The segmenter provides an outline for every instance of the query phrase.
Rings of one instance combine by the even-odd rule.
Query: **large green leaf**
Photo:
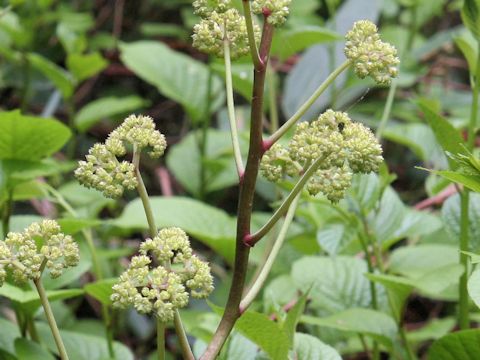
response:
[[[279,57],[280,59],[284,60],[292,55],[309,47],[312,45],[322,43],[343,39],[340,35],[333,31],[323,27],[306,25],[308,26],[300,26],[284,31],[282,31],[274,37],[271,53]]]
[[[76,128],[82,132],[87,130],[101,120],[104,119],[132,112],[149,104],[149,102],[135,95],[120,97],[106,97],[90,102],[77,113],[74,120]]]
[[[361,259],[353,257],[340,256],[333,258],[316,256],[302,258],[294,263],[291,274],[297,287],[305,292],[310,288],[311,302],[309,307],[323,311],[329,314],[355,307],[366,307],[370,306],[370,287],[369,282],[364,275],[367,271],[367,266],[365,261]]]
[[[447,335],[434,342],[429,350],[428,355],[428,360],[477,360],[480,353],[480,329],[473,329],[471,330],[458,331]]]
[[[330,255],[335,255],[339,253],[349,245],[352,241],[356,239],[357,233],[354,227],[346,225],[342,223],[328,223],[317,231],[316,236],[317,241],[321,248],[326,251]]]
[[[453,239],[459,239],[460,234],[461,206],[460,196],[456,194],[447,199],[447,201],[443,204],[442,211],[442,215],[446,229]],[[475,250],[479,248],[480,244],[480,194],[476,193],[471,193],[469,203],[469,229],[470,249]]]
[[[290,343],[290,347],[293,347],[294,343],[294,337],[297,325],[305,309],[306,302],[309,294],[308,292],[303,294],[297,301],[293,307],[288,311],[287,316],[283,324],[283,328],[289,339]]]
[[[19,110],[0,113],[0,159],[9,159],[33,161],[41,159],[54,153],[60,149],[67,141],[71,134],[70,130],[64,125],[58,121],[53,119],[47,119],[31,116],[22,116]]]
[[[107,342],[105,338],[65,330],[61,330],[60,332],[67,352],[72,360],[101,360],[110,359],[107,346]],[[53,353],[58,353],[58,351],[49,327],[43,323],[37,323],[38,332],[42,340]],[[130,350],[125,346],[118,342],[114,342],[115,360],[133,360],[134,358]]]
[[[463,173],[456,171],[443,170],[441,171],[434,171],[434,173],[439,175],[450,181],[460,184],[466,187],[475,192],[480,193],[480,174],[469,174]]]
[[[183,105],[189,116],[195,121],[202,119],[207,113],[207,97],[209,70],[204,64],[171,49],[162,43],[154,41],[140,41],[127,44],[120,44],[121,58],[125,65],[145,81],[157,87],[160,92],[167,97],[172,99]],[[212,82],[210,98],[214,100],[210,110],[216,109],[223,103],[224,95],[222,81],[215,75]]]
[[[54,360],[53,355],[46,350],[37,343],[32,341],[25,338],[17,338],[15,341],[15,351],[18,359],[27,360]]]
[[[78,82],[80,82],[93,76],[108,66],[108,62],[102,57],[100,53],[96,52],[97,53],[85,54],[69,54],[66,62],[68,68]]]
[[[105,305],[111,305],[110,295],[112,294],[112,286],[119,280],[115,278],[112,279],[104,279],[96,281],[97,282],[90,283],[84,286],[84,289],[87,294],[91,296]]]
[[[295,333],[295,351],[297,359],[322,360],[341,360],[342,358],[336,350],[330,346],[325,344],[315,337],[311,335],[302,333]]]
[[[5,297],[20,304],[23,309],[31,313],[33,313],[41,306],[41,302],[37,291],[31,290],[24,290],[20,288],[7,283],[5,283],[0,289],[0,295]],[[83,294],[83,289],[67,289],[63,290],[46,290],[47,297],[51,302],[54,301],[68,299],[74,297],[79,296]]]
[[[470,277],[468,281],[468,291],[469,295],[474,302],[479,308],[480,306],[480,268],[477,268],[470,276]]]
[[[178,143],[171,147],[167,156],[167,165],[177,179],[186,190],[196,196],[200,195],[202,186],[200,178],[202,163],[205,168],[205,191],[208,192],[219,190],[238,183],[238,177],[233,156],[231,140],[229,132],[210,129],[207,133],[207,139],[205,159],[202,160],[199,150],[198,139],[198,133],[193,132],[189,134]],[[246,144],[241,140],[241,148],[246,149]]]
[[[462,52],[468,63],[470,73],[475,73],[476,69],[478,54],[478,47],[477,42],[470,31],[466,30],[458,34],[454,39],[457,46]]]
[[[268,316],[257,312],[247,311],[237,322],[235,327],[239,332],[259,346],[263,350],[273,359],[278,360],[288,360],[289,343],[290,343],[287,335],[283,330],[279,328],[278,324],[268,318]]]
[[[420,108],[423,112],[426,120],[433,131],[438,142],[442,147],[444,151],[453,154],[463,153],[465,149],[461,146],[464,142],[458,130],[457,131],[448,120],[441,116],[431,107],[427,101],[420,100],[418,104]],[[456,166],[454,161],[450,158],[447,158],[452,169]]]
[[[70,98],[73,94],[75,82],[72,76],[65,70],[41,55],[33,53],[29,53],[27,58],[31,65],[40,72],[54,84],[57,89],[61,92],[64,98]]]
[[[322,318],[310,316],[302,316],[301,322],[344,331],[357,333],[371,337],[387,346],[391,346],[396,335],[397,330],[397,326],[393,318],[384,313],[370,309],[358,308],[353,308],[335,314],[328,317]]]
[[[480,0],[465,0],[463,6],[461,13],[463,21],[465,25],[472,33],[478,42],[480,39]]]
[[[243,63],[238,64],[232,64],[231,68],[233,87],[234,90],[244,97],[247,101],[251,102],[254,76],[253,64]],[[225,66],[220,63],[213,63],[211,66],[214,71],[218,73],[225,79]]]
[[[12,322],[0,317],[0,349],[13,356],[15,353],[14,342],[16,338],[21,336],[18,326],[17,326]],[[0,355],[1,358],[1,352]]]
[[[162,227],[175,226],[180,227],[188,233],[209,246],[230,261],[233,261],[235,230],[235,220],[223,211],[201,202],[189,198],[179,197],[150,197],[151,204],[156,221],[157,227]],[[131,230],[148,228],[141,200],[137,198],[126,206],[121,216],[110,223],[118,227]]]

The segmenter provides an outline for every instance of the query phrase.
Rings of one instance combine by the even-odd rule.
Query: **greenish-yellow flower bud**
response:
[[[194,11],[195,14],[205,18],[210,16],[212,12],[223,13],[229,9],[230,5],[230,0],[195,0],[192,5],[193,5]]]
[[[280,26],[284,24],[289,13],[289,6],[292,0],[254,0],[252,3],[252,11],[257,14],[263,14],[266,16],[268,23],[269,23],[275,26]]]
[[[350,187],[353,175],[351,169],[346,165],[342,167],[333,167],[329,169],[322,170],[318,170],[315,174],[309,181],[307,184],[307,189],[311,195],[315,195],[321,192],[333,203],[337,203],[344,197],[346,190]]]
[[[236,59],[248,53],[249,51],[248,34],[245,19],[236,9],[230,9],[223,13],[213,12],[206,18],[202,19],[200,23],[194,26],[194,33],[192,37],[194,47],[203,52],[219,57],[224,57],[224,39],[228,40],[230,47],[230,58]],[[255,37],[258,42],[260,35],[260,29],[256,24],[254,28]]]
[[[11,270],[14,278],[17,282],[24,282],[30,279],[34,280],[40,277],[41,273],[42,264],[48,269],[51,278],[56,278],[60,276],[65,268],[76,266],[79,261],[79,248],[71,236],[63,234],[57,222],[53,220],[45,220],[39,223],[34,223],[27,227],[24,232],[9,232],[4,242],[0,242],[0,259],[7,264],[0,267],[0,279],[5,268]],[[42,243],[40,250],[37,246],[36,239]]]
[[[375,24],[367,20],[363,20],[355,23],[352,29],[346,35],[346,42],[344,51],[347,58],[353,62],[355,72],[361,79],[369,75],[372,79],[379,84],[389,84],[392,78],[398,76],[398,68],[399,60],[395,47],[388,43],[381,41]]]

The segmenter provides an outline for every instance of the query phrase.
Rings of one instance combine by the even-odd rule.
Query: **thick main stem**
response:
[[[233,95],[232,74],[231,68],[230,47],[229,41],[225,36],[224,43],[224,53],[225,73],[226,91],[228,114],[230,126],[232,143],[237,171],[239,178],[243,173],[243,162],[240,149],[237,125],[235,112],[235,108]]]
[[[137,190],[143,205],[149,228],[150,235],[153,239],[157,234],[157,229],[153,213],[148,194],[139,169],[140,153],[135,147],[132,161],[135,166],[135,172],[138,184],[137,186]],[[195,359],[189,344],[178,310],[176,308],[174,316],[174,322],[176,333],[180,340],[181,349],[184,360],[193,360]],[[170,266],[170,264],[166,264],[166,268]]]
[[[236,242],[236,249],[232,283],[226,307],[219,325],[201,360],[211,360],[216,358],[224,344],[236,321],[241,315],[239,305],[241,300],[246,277],[250,247],[244,243],[244,239],[250,232],[250,225],[254,194],[260,161],[264,152],[262,135],[263,123],[263,106],[266,69],[273,33],[273,28],[265,19],[260,47],[260,63],[255,64],[251,114],[250,138],[248,155],[244,174],[240,182],[240,191],[239,195]]]
[[[36,287],[48,322],[58,350],[59,351],[59,355],[62,360],[67,360],[69,359],[58,328],[45,290],[41,281],[41,278],[38,278],[33,281]]]
[[[349,68],[351,64],[351,60],[347,60],[333,71],[315,91],[303,105],[296,111],[294,115],[289,119],[273,134],[265,142],[270,146],[272,145],[279,139],[301,118],[315,102],[320,96],[334,81],[342,72]]]
[[[257,278],[243,299],[240,304],[240,311],[243,312],[249,307],[260,291],[266,281],[274,262],[276,259],[286,237],[287,232],[295,214],[300,195],[297,195],[291,204],[289,208],[277,238]]]

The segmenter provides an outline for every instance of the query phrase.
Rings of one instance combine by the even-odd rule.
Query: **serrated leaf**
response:
[[[346,247],[354,240],[356,239],[356,233],[355,229],[351,226],[347,226],[342,223],[328,223],[323,227],[318,230],[316,234],[316,239],[321,248],[326,251],[330,255],[335,255],[339,253]]]
[[[330,346],[325,344],[315,337],[311,335],[302,333],[295,333],[295,351],[297,359],[322,360],[341,360],[342,358],[336,350]]]
[[[9,159],[33,161],[41,159],[54,153],[60,149],[67,141],[71,135],[70,129],[58,121],[53,119],[47,119],[38,117],[21,115],[19,110],[0,113],[0,159]]]
[[[473,330],[466,330],[454,332],[447,335],[434,342],[430,348],[428,354],[428,360],[477,360],[480,352],[480,330],[475,329]]]
[[[348,332],[353,332],[369,336],[387,346],[390,347],[396,335],[397,330],[397,326],[393,318],[384,313],[370,309],[360,308],[352,308],[327,317],[322,318],[310,316],[303,316],[300,321],[307,324],[316,325],[335,329]]]
[[[106,119],[133,112],[143,107],[147,106],[149,102],[140,97],[132,95],[133,96],[117,97],[107,97],[98,99],[90,102],[77,113],[74,120],[75,125],[78,130],[83,132],[86,131],[101,120]]]
[[[199,201],[183,197],[151,197],[150,199],[152,208],[155,215],[156,223],[157,227],[177,226],[183,229],[189,234],[209,246],[229,261],[233,260],[235,232],[235,220],[222,210],[213,207]],[[129,203],[125,208],[121,216],[110,223],[120,228],[132,230],[139,229],[147,229],[147,224],[141,200],[138,198]]]
[[[53,83],[57,89],[61,92],[64,98],[70,98],[73,94],[75,83],[72,76],[66,71],[48,59],[40,55],[34,53],[30,53],[27,57],[31,65]]]
[[[207,95],[209,71],[204,64],[169,48],[160,42],[152,41],[139,41],[132,43],[124,43],[120,45],[121,58],[125,65],[145,81],[155,86],[165,96],[180,103],[193,121],[200,121],[207,113]],[[213,76],[211,90],[211,98],[213,102],[210,110],[214,111],[223,103],[224,97],[223,83],[217,76]]]
[[[330,314],[350,308],[355,307],[366,307],[370,306],[370,286],[369,282],[364,275],[367,271],[366,261],[353,257],[339,256],[334,258],[315,256],[309,256],[296,261],[293,265],[291,275],[297,287],[304,292],[310,288],[311,302],[309,307]]]
[[[87,294],[91,296],[105,305],[111,305],[110,295],[112,294],[112,287],[118,280],[116,277],[111,279],[104,279],[93,282],[88,284],[84,286],[84,289]]]

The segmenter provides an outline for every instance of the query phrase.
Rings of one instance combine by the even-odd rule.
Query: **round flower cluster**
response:
[[[245,18],[235,8],[231,8],[223,11],[199,12],[200,15],[205,14],[199,24],[194,25],[193,44],[194,47],[203,52],[219,57],[224,57],[224,39],[228,40],[230,47],[230,55],[233,60],[243,56],[249,52],[249,47],[248,36]],[[254,31],[257,42],[260,37],[260,28],[255,24]],[[222,9],[227,6],[225,2],[220,2]]]
[[[118,158],[124,156],[127,150],[124,143],[128,143],[136,147],[139,152],[145,148],[151,149],[148,153],[152,158],[156,158],[162,155],[166,147],[166,142],[165,138],[155,127],[153,119],[147,116],[139,116],[131,115],[116,129],[111,133],[104,144],[97,143],[90,149],[85,161],[80,161],[78,167],[75,171],[75,176],[80,183],[89,188],[93,188],[102,192],[106,197],[115,198],[121,197],[125,189],[133,190],[138,184],[135,174],[135,168],[133,164],[127,161],[119,161]]]
[[[354,23],[353,27],[346,35],[346,42],[344,50],[346,57],[353,62],[355,73],[362,79],[369,76],[378,84],[389,84],[392,78],[398,76],[398,69],[399,59],[397,56],[397,51],[395,47],[388,43],[381,41],[376,24],[366,20],[362,20]]]
[[[125,308],[132,306],[141,313],[148,313],[155,312],[162,322],[168,322],[172,320],[176,309],[187,306],[189,297],[188,288],[193,298],[206,298],[213,289],[213,281],[208,264],[200,260],[197,256],[193,255],[188,238],[184,231],[178,228],[167,228],[159,231],[153,239],[148,239],[140,246],[140,255],[133,257],[129,267],[120,277],[118,282],[113,287],[111,298],[114,306],[120,308]],[[149,254],[163,265],[153,266],[153,261]]]
[[[257,14],[263,14],[267,16],[267,22],[275,26],[280,26],[284,24],[289,13],[289,6],[292,0],[254,0],[252,4],[252,11]]]
[[[230,7],[230,0],[196,0],[192,3],[194,10],[194,14],[201,16],[203,18],[209,17],[212,12],[223,13],[227,11]]]
[[[276,144],[266,152],[262,160],[260,169],[263,176],[271,181],[278,181],[285,175],[292,177],[304,173],[313,162],[321,159],[318,169],[308,181],[306,187],[310,194],[315,195],[321,191],[330,201],[337,202],[342,199],[351,182],[353,173],[368,173],[377,170],[383,160],[381,146],[371,131],[361,124],[352,122],[346,113],[327,110],[316,120],[310,123],[306,122],[299,123],[289,144],[285,147]]]
[[[21,233],[17,232],[12,232],[8,233],[6,239],[0,243],[0,287],[6,278],[6,273],[5,269],[11,270],[14,279],[18,282],[24,282],[30,279],[34,280],[39,278],[44,267],[49,270],[50,278],[56,278],[60,276],[65,268],[76,266],[79,261],[79,249],[73,238],[60,232],[60,227],[56,221],[52,220],[45,220],[39,223],[33,223]],[[40,241],[42,245],[38,248],[36,239]]]

